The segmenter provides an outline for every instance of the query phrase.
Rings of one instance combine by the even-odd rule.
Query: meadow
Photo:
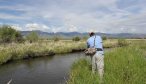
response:
[[[34,57],[50,56],[56,54],[61,54],[70,53],[76,51],[83,51],[86,47],[86,42],[85,40],[80,41],[64,40],[56,41],[50,40],[48,41],[40,41],[31,43],[27,42],[21,43],[12,43],[0,44],[0,64],[3,64],[13,60],[23,59],[36,58]],[[114,41],[112,42],[108,40],[106,41],[104,41],[104,47],[108,48],[117,46],[117,41]]]
[[[137,40],[135,41],[127,40],[131,43],[127,46],[112,48],[113,49],[109,52],[107,52],[106,51],[104,60],[105,62],[105,66],[103,82],[102,84],[146,84],[146,48],[146,41],[144,40]],[[69,84],[100,84],[99,81],[98,73],[94,74],[91,71],[91,60],[84,58],[85,59],[80,59],[73,64],[70,74],[70,79],[66,82]]]

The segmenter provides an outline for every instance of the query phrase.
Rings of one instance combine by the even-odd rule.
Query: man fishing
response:
[[[96,33],[92,32],[90,33],[89,34],[90,37],[87,41],[87,47],[90,48],[95,48],[96,49],[95,54],[91,56],[92,66],[92,72],[95,73],[96,71],[97,70],[100,77],[102,79],[104,72],[104,55],[102,42],[102,38],[99,36],[94,34]]]

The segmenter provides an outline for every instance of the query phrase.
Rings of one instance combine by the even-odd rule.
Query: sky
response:
[[[6,24],[10,25],[17,30],[24,31],[39,30],[47,32],[90,32],[95,31],[93,32],[112,33],[146,33],[146,0],[0,0],[0,25]]]

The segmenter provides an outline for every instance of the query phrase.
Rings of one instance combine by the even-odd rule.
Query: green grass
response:
[[[102,84],[146,84],[146,61],[145,57],[146,43],[145,41],[139,41],[141,42],[136,42],[131,44],[131,45],[125,47],[115,48],[112,51],[108,52],[105,53],[105,71],[103,81],[105,82]],[[89,68],[90,62],[87,61],[89,60],[81,59],[79,61],[75,63],[72,67],[70,78],[68,84],[99,84],[99,78],[97,74],[91,74],[91,70],[87,68]]]
[[[79,41],[77,42],[69,40],[65,41],[63,40],[61,40],[56,42],[52,41],[40,41],[32,43],[24,42],[26,43],[12,43],[3,45],[2,43],[0,46],[0,64],[3,64],[9,61],[10,60],[14,60],[27,58],[31,58],[43,56],[50,53],[51,52],[55,53],[56,54],[60,54],[69,53],[73,51],[71,50],[78,49],[76,50],[81,49],[85,49],[86,47],[86,42],[84,41]],[[107,40],[105,43],[107,44],[103,46],[105,47],[109,47],[109,46],[109,45],[114,44],[112,45],[116,46],[114,45],[115,41],[112,42]],[[110,47],[114,47],[112,46],[110,46]]]
[[[31,43],[26,43],[22,44],[21,42],[21,44],[15,43],[4,45],[0,45],[0,64],[3,64],[9,61],[10,60],[15,60],[19,59],[30,58],[44,56],[47,54],[50,54],[52,52],[56,54],[60,54],[72,52],[73,49],[85,49],[86,45],[85,47],[85,42],[72,42],[74,41],[68,42],[62,41],[56,42],[53,41],[49,42],[41,42],[33,43],[29,44]]]
[[[146,75],[146,60],[145,60],[141,50],[134,46],[129,46],[131,47],[127,47],[116,49],[112,52],[106,53],[105,58],[105,66],[104,83],[106,84],[110,84],[108,83],[113,84],[113,83],[116,84],[145,84],[146,82],[145,77],[146,79],[145,73]]]
[[[66,83],[71,84],[97,84],[99,82],[99,78],[97,74],[92,74],[91,71],[91,66],[89,60],[84,59],[80,59],[80,60],[74,63],[72,67],[72,72],[71,70],[72,73],[70,75],[70,80]]]

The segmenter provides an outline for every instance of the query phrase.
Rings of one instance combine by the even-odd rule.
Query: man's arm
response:
[[[91,47],[90,46],[88,42],[87,43],[87,48]]]

